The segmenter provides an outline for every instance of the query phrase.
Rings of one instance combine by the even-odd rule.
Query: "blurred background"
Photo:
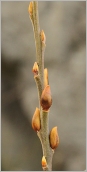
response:
[[[54,154],[53,161],[53,171],[84,171],[86,168],[86,1],[66,2],[45,2],[39,2],[39,12],[40,28],[44,30],[46,37],[45,66],[48,70],[53,102],[50,110],[49,119],[50,131],[53,126],[58,126],[58,131],[60,139],[60,143]],[[28,8],[29,2],[5,2],[1,2],[1,95],[1,163],[2,171],[41,171],[42,169],[41,165],[42,151],[41,145],[35,131],[32,129],[31,124],[32,117],[36,107],[38,107],[38,97],[36,85],[33,76],[32,69],[33,65],[36,60],[34,36],[32,26],[28,13]]]

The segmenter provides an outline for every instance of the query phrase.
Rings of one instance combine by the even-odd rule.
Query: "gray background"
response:
[[[82,1],[78,2],[39,2],[39,10],[40,28],[44,30],[46,35],[45,67],[48,67],[49,76],[49,80],[51,88],[53,102],[50,111],[49,119],[50,129],[55,126],[58,126],[60,141],[59,147],[56,149],[53,159],[53,170],[68,171],[72,171],[76,170],[81,171],[85,170],[86,166],[86,87],[86,38],[86,2]],[[42,150],[40,142],[36,134],[31,127],[31,120],[36,107],[38,107],[38,95],[32,72],[32,66],[36,60],[34,36],[31,22],[28,13],[28,6],[29,2],[1,2],[1,94],[2,92],[1,101],[2,108],[1,123],[1,158],[2,170],[11,171],[33,170],[32,171],[42,170],[41,164]]]

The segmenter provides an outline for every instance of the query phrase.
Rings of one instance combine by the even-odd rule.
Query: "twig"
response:
[[[41,49],[42,45],[41,46],[40,32],[39,20],[38,9],[38,2],[37,1],[33,1],[33,14],[34,24],[33,22],[34,32],[35,41],[36,49],[36,57],[39,69],[40,79],[41,79],[42,87],[43,89],[43,70],[44,66],[43,68],[42,55],[42,49],[41,51],[42,47]]]
[[[46,165],[45,171],[52,171],[52,159],[54,151],[51,149],[49,141],[49,133],[48,135],[49,131],[49,125],[48,127],[49,122],[48,119],[49,121],[49,112],[47,111],[43,111],[42,109],[41,120],[41,129],[38,133],[38,135],[41,141],[42,145],[43,152],[43,156],[45,156],[47,163],[47,167]]]
[[[52,161],[54,150],[58,145],[59,142],[57,132],[57,127],[54,127],[50,134],[49,133],[49,110],[52,103],[50,88],[48,81],[48,73],[47,69],[44,69],[44,61],[45,43],[46,39],[43,29],[41,32],[40,29],[39,23],[38,8],[38,2],[36,1],[32,1],[31,3],[30,1],[29,9],[28,9],[30,16],[30,18],[32,22],[34,34],[36,50],[36,58],[37,62],[34,63],[33,71],[34,75],[34,77],[37,87],[39,98],[39,105],[40,109],[36,108],[36,110],[33,117],[32,123],[33,129],[35,129],[40,140],[42,145],[43,154],[42,161],[42,167],[44,171],[51,171],[52,169]]]

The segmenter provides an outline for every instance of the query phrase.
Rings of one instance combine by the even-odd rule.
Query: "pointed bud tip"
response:
[[[30,2],[28,8],[28,12],[31,16],[33,13],[33,2]]]
[[[33,66],[32,72],[33,70],[34,75],[38,75],[38,70],[39,72],[38,66],[36,61]]]

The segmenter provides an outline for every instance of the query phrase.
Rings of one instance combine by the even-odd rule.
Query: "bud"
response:
[[[47,164],[45,156],[43,156],[42,159],[41,164],[42,162],[42,167],[45,168],[47,167]]]
[[[49,138],[50,140],[50,145],[52,149],[56,149],[59,144],[59,138],[57,130],[57,127],[56,127],[52,128],[52,130],[50,132]]]
[[[47,85],[42,92],[41,99],[41,104],[42,108],[44,111],[48,111],[51,106],[52,102],[51,94],[50,87],[51,86]]]
[[[41,127],[40,120],[40,111],[36,106],[36,109],[32,119],[32,127],[35,131],[39,131]]]
[[[35,62],[32,70],[34,74],[34,75],[38,75],[38,71],[39,71],[38,67],[37,62]]]
[[[28,12],[31,16],[33,13],[33,2],[30,2],[28,8]]]
[[[49,84],[48,77],[48,71],[46,67],[44,70],[44,87],[45,87]]]
[[[46,37],[44,31],[42,30],[40,34],[41,36],[41,40],[45,45],[46,41]]]

